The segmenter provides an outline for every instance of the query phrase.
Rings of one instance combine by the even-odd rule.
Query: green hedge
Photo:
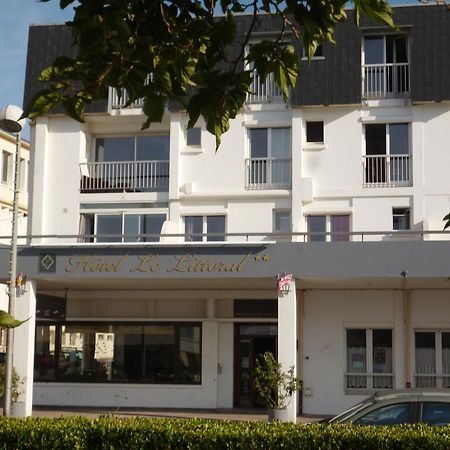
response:
[[[150,449],[154,450],[213,449],[271,449],[345,450],[422,449],[450,450],[450,427],[429,427],[424,425],[388,427],[361,427],[349,425],[299,425],[276,423],[237,422],[190,419],[147,419],[141,418],[123,419],[104,417],[95,420],[78,417],[47,419],[32,418],[24,419],[12,419],[0,418],[0,449],[82,449],[135,450]]]

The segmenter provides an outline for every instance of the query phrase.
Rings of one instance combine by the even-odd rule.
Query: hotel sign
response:
[[[192,251],[184,254],[174,255],[168,261],[166,256],[163,260],[157,253],[139,254],[131,255],[127,253],[117,256],[118,255],[103,256],[99,255],[77,254],[69,257],[65,266],[65,273],[155,273],[159,272],[186,273],[206,273],[241,272],[251,263],[257,261],[268,261],[268,257],[265,258],[258,255],[254,255],[250,252],[243,255],[234,256],[228,258],[206,255],[198,255]]]

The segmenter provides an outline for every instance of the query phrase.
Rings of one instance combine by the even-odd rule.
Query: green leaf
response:
[[[392,13],[392,9],[388,2],[384,0],[353,0],[355,7],[355,22],[359,27],[360,21],[360,17],[361,13],[374,20],[378,22],[383,22],[390,27],[394,29],[398,29],[394,23]]]
[[[0,310],[0,327],[7,328],[15,328],[19,326],[25,322],[30,319],[27,319],[23,321],[18,320],[11,316],[10,314],[3,310]]]
[[[29,105],[25,107],[23,116],[32,119],[38,116],[46,114],[58,104],[61,99],[61,95],[57,92],[47,89],[39,92],[34,96]]]
[[[84,122],[83,115],[84,106],[85,102],[83,97],[79,93],[73,97],[67,97],[62,100],[63,105],[65,110],[70,117],[82,123]]]
[[[445,221],[447,221],[444,226],[444,230],[450,227],[450,213],[446,215],[443,219]]]
[[[153,93],[149,93],[144,99],[143,111],[147,117],[146,121],[143,125],[141,129],[145,129],[149,127],[152,122],[161,122],[165,111],[166,100],[166,96],[158,95]]]

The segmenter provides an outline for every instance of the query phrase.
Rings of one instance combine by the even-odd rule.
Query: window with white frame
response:
[[[225,241],[225,215],[214,215],[200,216],[195,215],[195,216],[184,216],[186,241]]]
[[[415,382],[415,387],[424,388],[444,388],[450,386],[450,331],[433,330],[427,331],[420,331],[416,330],[414,334],[415,340],[415,372],[414,376]]]
[[[291,128],[287,127],[281,127],[279,128],[253,128],[249,129],[249,153],[250,157],[247,161],[247,188],[268,187],[286,187],[290,186],[291,178]]]
[[[408,36],[400,34],[390,34],[388,35],[368,35],[364,37],[363,44],[363,63],[364,71],[363,96],[367,98],[374,98],[395,97],[404,96],[409,93],[409,59]]]
[[[8,152],[3,150],[2,155],[2,183],[9,184],[13,181],[11,179],[12,169],[12,160],[13,156],[12,154]]]
[[[324,144],[324,121],[306,121],[306,143]]]
[[[345,385],[346,389],[393,389],[394,382],[392,348],[392,329],[373,329],[369,328],[353,329],[346,329],[346,362]]]
[[[121,137],[97,137],[95,140],[95,161],[100,162],[112,162],[125,161],[129,162],[138,161],[169,161],[170,136],[168,134],[154,135],[125,136]]]
[[[323,50],[323,44],[319,44],[316,49],[312,57],[313,61],[315,59],[324,59]],[[303,46],[302,55],[302,59],[304,60],[308,59],[307,51]]]
[[[394,124],[369,124],[365,125],[365,149],[364,164],[365,168],[364,181],[365,185],[387,185],[392,186],[409,184],[411,180],[409,130],[409,123],[396,123]]]
[[[273,228],[274,232],[289,233],[291,232],[291,210],[273,210]]]
[[[169,182],[169,168],[170,138],[168,134],[106,137],[96,137],[90,161],[80,163],[81,180],[80,189],[82,193],[97,192],[152,192],[157,191],[164,192],[168,190]]]
[[[28,174],[28,165],[29,165],[28,161],[23,158],[20,159],[20,164],[19,168],[20,172],[19,183],[19,190],[23,192],[27,192]]]
[[[393,224],[393,230],[405,231],[410,230],[410,209],[408,208],[393,208],[392,210]]]
[[[338,214],[336,215],[311,215],[307,216],[307,223],[308,241],[312,242],[339,241],[350,241],[350,216]]]
[[[155,213],[151,214],[143,213],[130,213],[84,213],[81,215],[80,234],[87,237],[83,241],[108,243],[113,242],[156,242],[160,240],[160,235],[163,223],[166,219],[166,213]]]
[[[200,127],[196,127],[194,128],[188,128],[186,131],[186,145],[190,147],[200,147],[201,145],[201,129]]]

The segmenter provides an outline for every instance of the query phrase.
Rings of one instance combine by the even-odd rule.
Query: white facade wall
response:
[[[393,233],[392,213],[394,208],[411,208],[411,231],[442,230],[442,218],[450,209],[449,153],[445,145],[450,139],[450,111],[447,104],[412,105],[386,101],[380,105],[302,108],[293,110],[284,106],[248,107],[231,123],[230,131],[223,136],[221,148],[216,152],[214,138],[208,134],[202,122],[202,147],[186,147],[185,113],[167,113],[162,124],[153,124],[149,131],[139,132],[143,118],[138,115],[107,116],[98,115],[88,116],[84,126],[64,117],[38,118],[33,128],[34,147],[32,216],[29,229],[31,234],[75,235],[79,232],[80,204],[137,203],[163,202],[173,231],[184,234],[184,216],[189,215],[226,215],[226,233],[237,233],[226,240],[233,242],[271,239],[275,210],[291,210],[292,231],[306,233],[306,215],[350,215],[350,230],[354,232],[383,232],[378,235],[364,236],[364,240],[381,240],[404,239]],[[243,281],[242,290],[226,296],[221,290],[212,312],[207,301],[220,292],[198,293],[198,298],[184,298],[182,293],[162,299],[146,297],[145,293],[129,298],[117,292],[102,291],[91,294],[88,289],[81,296],[69,290],[67,318],[71,320],[166,321],[196,321],[202,323],[202,384],[198,386],[71,383],[35,383],[34,403],[44,405],[108,406],[113,407],[229,408],[234,406],[233,393],[235,386],[235,322],[233,315],[233,299],[253,295]],[[302,305],[297,314],[299,348],[297,354],[299,376],[304,380],[303,412],[309,414],[332,414],[366,397],[370,392],[348,393],[344,388],[346,328],[387,328],[393,330],[395,385],[399,389],[413,379],[414,357],[414,329],[450,329],[448,290],[416,290],[409,292],[410,332],[405,338],[404,326],[405,308],[402,286],[379,289],[342,288],[302,290],[300,280],[297,295]],[[93,161],[94,138],[132,135],[141,133],[171,133],[169,192],[129,193],[79,193],[80,162]],[[403,187],[363,187],[363,156],[365,152],[365,125],[376,123],[409,123],[412,185]],[[256,127],[287,127],[292,127],[292,189],[245,190],[245,159],[249,157],[249,129]],[[324,121],[324,145],[310,145],[305,141],[307,121]],[[40,242],[56,244],[67,242],[75,242],[75,238],[50,238]],[[265,289],[262,298],[275,298],[275,289]],[[442,239],[444,236],[426,236],[425,239]],[[261,298],[260,291],[252,297]],[[357,234],[352,240],[362,240]]]
[[[450,117],[445,104],[416,106],[404,108],[379,108],[375,112],[348,107],[306,108],[300,113],[300,140],[302,149],[298,148],[297,136],[292,136],[292,152],[294,160],[300,154],[302,160],[293,169],[293,189],[245,190],[245,160],[249,155],[248,130],[253,127],[291,126],[296,112],[285,109],[244,113],[231,123],[230,131],[224,135],[221,146],[216,153],[214,138],[203,128],[201,148],[190,148],[185,145],[184,127],[187,120],[183,114],[176,114],[164,124],[152,126],[150,133],[170,132],[169,121],[177,123],[181,134],[173,145],[178,148],[171,169],[170,178],[176,180],[171,186],[169,206],[171,210],[170,220],[178,224],[179,232],[183,232],[182,216],[190,214],[226,214],[227,232],[270,232],[273,228],[273,209],[289,209],[301,215],[292,219],[299,231],[306,231],[305,214],[351,214],[351,231],[392,231],[392,207],[411,207],[411,230],[441,230],[443,226],[442,218],[450,209],[450,181],[446,173],[448,154],[444,144],[450,137],[446,125]],[[34,202],[32,234],[62,234],[77,234],[79,216],[77,202],[161,201],[165,199],[167,194],[79,194],[80,163],[90,159],[95,137],[122,136],[138,133],[143,117],[131,116],[122,124],[117,117],[99,120],[94,116],[83,126],[67,118],[51,118],[47,127],[43,123],[48,119],[38,119],[36,142],[40,142],[34,177],[35,198],[40,190],[46,193]],[[396,123],[410,123],[410,145],[413,164],[412,187],[364,188],[362,158],[365,152],[364,123]],[[311,146],[304,141],[305,125],[308,120],[324,120],[324,147]],[[304,179],[312,181],[312,201],[305,200],[302,188],[309,189]],[[298,200],[303,198],[303,207],[299,210]],[[257,221],[251,210],[257,209]],[[243,216],[241,209],[250,212]]]

